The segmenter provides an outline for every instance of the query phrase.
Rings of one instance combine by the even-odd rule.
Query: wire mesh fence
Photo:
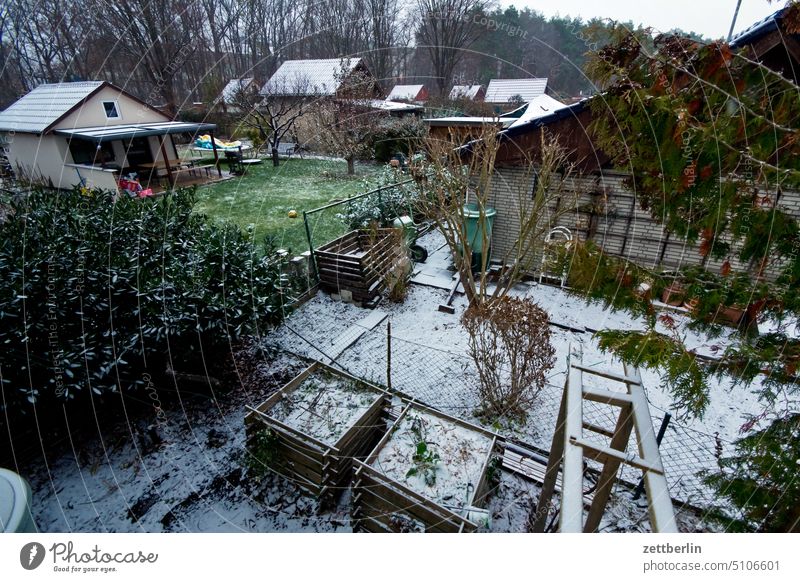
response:
[[[353,326],[343,349],[318,349],[320,338],[308,341],[306,355],[313,358],[326,359],[351,374],[378,385],[389,387],[449,414],[473,422],[481,422],[475,415],[480,406],[475,365],[471,358],[462,353],[405,339],[387,332],[387,326],[383,324],[372,328]],[[728,452],[733,444],[715,435],[692,429],[675,420],[670,420],[659,449],[673,500],[705,510],[718,502],[715,492],[704,484],[701,473],[714,470],[720,457]],[[508,436],[547,452],[550,448],[564,386],[548,383],[541,389],[523,424],[490,426]],[[616,424],[619,409],[593,402],[584,402],[584,418],[586,422],[612,430]],[[624,464],[619,477],[634,486],[640,481],[641,472]],[[650,408],[655,431],[661,425],[665,411]],[[630,456],[639,454],[635,433],[631,437],[627,452]],[[602,436],[586,431],[585,437],[607,445]]]

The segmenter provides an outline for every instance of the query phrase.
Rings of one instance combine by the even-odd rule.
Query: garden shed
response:
[[[42,84],[0,113],[0,133],[5,135],[8,146],[8,159],[18,178],[58,188],[67,189],[77,185],[113,191],[117,191],[121,177],[134,172],[141,174],[166,174],[173,186],[181,176],[197,172],[198,168],[182,165],[173,138],[175,134],[213,133],[216,128],[214,124],[173,121],[160,111],[110,83],[102,81]],[[212,166],[202,168],[208,171]]]

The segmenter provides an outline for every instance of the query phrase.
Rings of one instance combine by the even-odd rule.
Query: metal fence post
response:
[[[666,412],[662,420],[660,427],[656,436],[656,444],[660,446],[671,419],[671,413]],[[633,500],[638,500],[644,491],[644,478],[641,478],[634,492]]]
[[[303,210],[303,218],[305,227],[306,235],[309,247],[309,268],[312,275],[315,281],[319,281],[318,273],[316,265],[315,255],[313,245],[312,238],[307,216],[307,212]]]
[[[387,387],[390,391],[392,390],[391,367],[391,358],[392,354],[391,345],[391,319],[387,323],[387,368],[386,372],[387,376]]]

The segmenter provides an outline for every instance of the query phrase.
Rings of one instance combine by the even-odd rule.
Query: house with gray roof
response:
[[[37,87],[0,113],[0,136],[7,144],[9,162],[19,179],[65,189],[78,185],[116,191],[121,177],[133,173],[159,176],[165,172],[172,186],[185,168],[179,167],[179,158],[173,138],[175,134],[214,133],[215,124],[178,122],[134,96],[107,82],[99,81],[44,84]]]
[[[348,80],[355,78],[357,74],[361,74],[362,79],[366,79],[370,86],[358,89],[362,94],[367,93],[376,98],[381,96],[381,89],[361,58],[308,59],[285,61],[265,84],[261,89],[260,94],[267,97],[303,98],[316,97],[343,97],[348,88]]]
[[[484,100],[487,103],[499,106],[506,106],[511,105],[515,106],[531,101],[546,92],[548,80],[547,78],[527,78],[525,79],[492,79],[487,87]]]
[[[216,104],[222,107],[223,111],[237,113],[240,105],[236,103],[242,93],[250,93],[255,94],[260,88],[254,77],[247,77],[245,78],[231,79],[225,86],[217,99]]]

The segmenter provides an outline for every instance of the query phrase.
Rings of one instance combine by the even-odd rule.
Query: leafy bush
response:
[[[404,215],[412,214],[419,198],[416,184],[412,183],[397,185],[397,181],[404,182],[405,176],[388,166],[378,176],[373,188],[381,191],[346,204],[344,212],[337,214],[337,218],[343,221],[349,228],[356,229],[366,228],[376,223],[378,227],[390,226],[394,218]]]
[[[427,134],[427,128],[422,121],[414,117],[405,117],[398,119],[392,119],[380,125],[371,136],[376,161],[387,164],[393,156],[399,153],[409,156],[417,150]]]
[[[547,312],[528,300],[517,298],[505,297],[496,301],[474,304],[467,309],[462,317],[462,322],[468,333],[468,351],[477,368],[479,377],[478,391],[483,407],[479,414],[489,419],[504,418],[523,418],[546,381],[546,374],[555,364],[555,350],[551,343]]]
[[[92,394],[100,395],[145,386],[151,377],[162,376],[166,369],[195,368],[200,374],[222,364],[232,345],[242,334],[255,334],[282,320],[290,282],[285,275],[283,259],[258,253],[249,235],[232,226],[215,224],[204,216],[193,213],[195,191],[186,189],[155,199],[114,198],[109,192],[77,190],[70,192],[35,191],[18,201],[9,201],[9,216],[0,226],[0,331],[3,408],[16,413],[35,403],[38,408]]]

